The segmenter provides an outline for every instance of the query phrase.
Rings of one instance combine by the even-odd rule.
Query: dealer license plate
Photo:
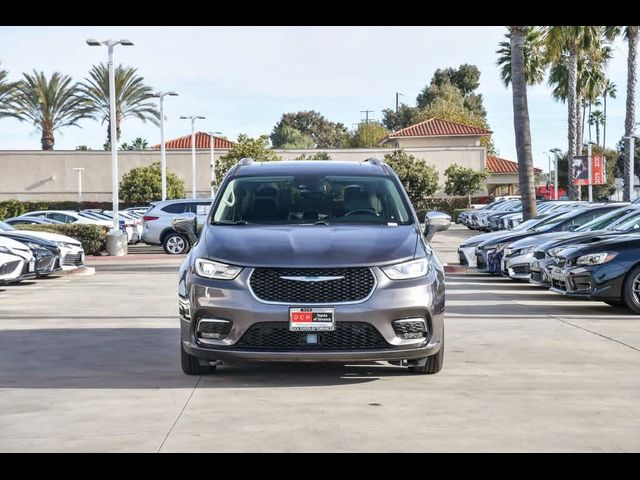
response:
[[[335,323],[334,308],[290,308],[289,312],[290,330],[304,332],[327,331],[335,331]]]

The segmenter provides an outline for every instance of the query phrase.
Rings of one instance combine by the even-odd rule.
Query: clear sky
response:
[[[202,115],[207,118],[196,124],[198,131],[218,130],[233,141],[241,132],[253,136],[269,134],[283,112],[315,109],[330,120],[342,122],[350,128],[362,118],[361,110],[374,110],[373,119],[381,119],[381,109],[394,107],[396,91],[404,94],[401,100],[414,106],[416,94],[429,82],[436,68],[456,67],[463,63],[476,64],[482,73],[480,88],[495,142],[501,157],[516,160],[512,114],[511,91],[501,83],[495,62],[497,45],[503,38],[506,27],[109,27],[0,27],[0,62],[14,80],[33,68],[47,72],[60,71],[81,80],[93,64],[107,60],[107,47],[88,47],[84,39],[128,38],[136,44],[132,47],[116,47],[116,62],[136,67],[147,83],[159,90],[174,90],[180,94],[165,101],[165,128],[167,140],[190,133],[189,121],[179,119],[179,115]],[[566,105],[554,101],[545,84],[529,89],[529,103],[535,164],[547,171],[548,160],[544,153],[554,146],[566,150]],[[618,88],[618,98],[608,102],[607,146],[614,146],[623,133],[626,83],[626,44],[619,40],[614,46],[614,55],[607,72]],[[80,123],[82,128],[68,127],[56,133],[55,149],[72,149],[82,144],[100,150],[106,138],[106,126],[86,119]],[[14,119],[0,119],[0,149],[40,149],[40,135],[34,126]],[[130,118],[122,124],[122,142],[143,136],[150,144],[159,143],[159,128]]]

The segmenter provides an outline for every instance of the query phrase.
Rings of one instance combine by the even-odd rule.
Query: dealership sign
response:
[[[573,159],[573,185],[589,185],[589,179],[588,156],[575,156]],[[591,185],[603,185],[606,181],[606,169],[605,171],[606,159],[600,155],[593,155],[591,164],[592,180]]]

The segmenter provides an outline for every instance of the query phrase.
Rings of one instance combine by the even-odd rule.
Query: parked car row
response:
[[[550,290],[564,296],[603,301],[614,306],[625,306],[640,315],[640,201],[632,203],[565,203],[564,207],[540,209],[541,213],[510,230],[493,232],[477,235],[468,239],[460,245],[458,251],[461,265],[476,268],[479,272],[504,275],[514,280],[527,282]]]
[[[84,265],[84,251],[80,242],[70,237],[53,233],[24,230],[17,230],[10,224],[0,221],[0,285],[17,282],[32,278],[44,277],[60,271],[78,268]]]

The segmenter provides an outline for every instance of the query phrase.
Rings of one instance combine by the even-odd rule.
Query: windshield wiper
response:
[[[250,223],[244,220],[221,220],[223,221],[213,222],[212,221],[212,225],[247,225]]]
[[[331,225],[325,220],[320,220],[315,222],[314,221],[314,225]]]

